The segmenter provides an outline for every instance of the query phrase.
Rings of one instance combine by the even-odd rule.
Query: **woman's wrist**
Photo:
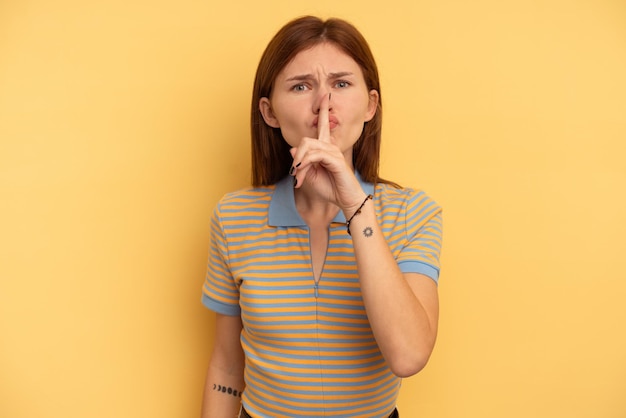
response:
[[[351,235],[351,231],[350,228],[351,224],[355,217],[356,217],[361,214],[361,212],[364,207],[368,202],[369,200],[373,200],[373,195],[369,194],[365,196],[365,197],[359,205],[354,208],[351,212],[344,212],[344,213],[346,217],[346,228],[349,235]]]
[[[361,192],[358,196],[350,199],[350,204],[344,205],[341,209],[343,212],[346,219],[347,220],[357,211],[367,197],[368,196],[365,192]]]

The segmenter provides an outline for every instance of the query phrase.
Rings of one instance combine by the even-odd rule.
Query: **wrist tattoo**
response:
[[[372,228],[368,226],[363,230],[363,234],[364,236],[369,238],[370,237],[373,235],[373,230]]]
[[[221,385],[213,384],[213,390],[215,390],[219,392],[226,393],[233,396],[237,397],[241,397],[241,395],[242,391],[234,389],[230,387],[225,386]]]

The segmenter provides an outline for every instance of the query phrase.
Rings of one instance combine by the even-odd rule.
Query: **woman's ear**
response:
[[[373,89],[369,91],[369,99],[365,122],[369,122],[375,115],[378,108],[379,98],[379,94],[377,90]]]
[[[262,116],[266,124],[273,128],[279,128],[280,126],[278,119],[275,116],[272,110],[270,101],[267,97],[262,97],[259,102],[259,109]]]

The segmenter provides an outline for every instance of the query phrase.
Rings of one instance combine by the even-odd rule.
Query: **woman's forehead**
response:
[[[283,79],[310,74],[313,75],[313,72],[317,72],[322,71],[328,74],[333,73],[343,73],[362,74],[361,68],[353,58],[333,43],[324,42],[303,50],[297,53],[292,60],[288,62],[278,75],[276,79]]]

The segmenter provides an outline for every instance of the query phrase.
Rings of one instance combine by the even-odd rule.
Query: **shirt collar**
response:
[[[296,209],[294,196],[293,179],[290,175],[276,183],[269,207],[269,225],[286,227],[291,226],[307,226],[301,217]],[[363,180],[358,172],[355,172],[356,177],[360,184],[363,191],[367,194],[374,194],[374,185]],[[337,223],[345,223],[346,221],[343,211],[339,210],[332,222]]]

